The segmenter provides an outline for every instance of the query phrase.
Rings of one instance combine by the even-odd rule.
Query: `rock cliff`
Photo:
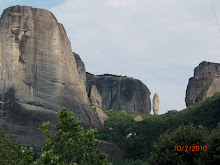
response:
[[[96,113],[103,125],[104,125],[104,122],[109,119],[109,118],[105,112],[100,108],[96,106],[92,106],[92,107]]]
[[[97,106],[102,108],[102,97],[99,92],[95,85],[92,85],[91,87],[88,95],[91,102],[93,104]]]
[[[122,110],[128,112],[133,112],[141,114],[145,114],[147,113],[149,114],[151,109],[150,92],[146,85],[145,85],[139,80],[122,76],[106,75],[96,76],[89,73],[87,73],[87,92],[91,91],[92,86],[95,85],[102,97],[102,107],[107,109],[118,110]]]
[[[50,12],[46,10],[33,8],[24,6],[14,6],[4,10],[0,20],[0,105],[1,125],[5,125],[6,129],[11,129],[12,132],[23,144],[38,147],[42,144],[42,135],[39,134],[38,127],[42,122],[50,120],[53,125],[57,117],[57,111],[66,106],[74,115],[84,120],[84,127],[95,127],[99,128],[103,126],[95,113],[88,103],[88,99],[85,92],[85,80],[84,75],[80,72],[82,68],[77,70],[77,66],[74,55],[77,59],[77,55],[72,53],[70,42],[63,27]]]
[[[75,58],[77,66],[77,68],[79,76],[79,80],[80,84],[79,84],[83,92],[83,95],[85,101],[86,99],[89,104],[89,102],[86,90],[87,82],[86,75],[86,71],[84,63],[81,59],[79,55],[73,52],[73,54]]]
[[[204,100],[205,98],[213,96],[215,92],[220,92],[220,64],[203,61],[203,62],[200,63],[199,66],[194,69],[194,75],[193,77],[189,79],[189,82],[187,86],[185,101],[187,107],[197,102]]]
[[[75,57],[77,65],[77,69],[78,69],[80,85],[83,91],[83,95],[84,97],[87,101],[89,104],[89,101],[93,104],[92,106],[93,110],[103,125],[104,125],[104,122],[109,119],[109,118],[105,112],[101,109],[98,107],[102,107],[102,98],[99,92],[96,87],[96,86],[93,85],[87,95],[86,88],[87,83],[86,72],[85,66],[79,55],[75,53],[73,53]],[[88,98],[89,96],[89,100],[88,100]]]

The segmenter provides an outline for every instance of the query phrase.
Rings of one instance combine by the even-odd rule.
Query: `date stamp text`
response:
[[[207,150],[207,146],[190,146],[187,145],[183,146],[174,146],[176,152],[177,151],[206,151]]]

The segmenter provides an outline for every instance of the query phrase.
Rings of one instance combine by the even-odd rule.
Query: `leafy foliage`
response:
[[[207,154],[202,158],[204,158],[203,161],[208,165],[220,164],[220,124],[219,124],[216,129],[213,129],[209,137]]]
[[[115,162],[111,165],[148,165],[150,164],[139,159],[135,160],[126,159],[125,161],[120,163]]]
[[[220,93],[216,93],[213,97],[208,98],[204,101],[191,106],[181,111],[177,111],[173,110],[169,111],[165,114],[161,115],[151,115],[149,114],[141,115],[144,120],[140,122],[137,122],[133,120],[138,114],[132,113],[127,113],[120,111],[115,111],[103,109],[110,118],[110,119],[105,122],[105,127],[99,131],[99,139],[105,140],[115,144],[119,146],[125,154],[128,159],[141,160],[147,163],[150,157],[150,153],[154,150],[153,144],[158,142],[160,135],[166,133],[170,133],[182,125],[187,125],[191,123],[196,127],[200,125],[204,126],[209,131],[217,127],[217,125],[220,121]],[[126,136],[131,133],[132,135],[129,137]]]
[[[191,149],[189,150],[190,146],[206,146],[207,142],[208,132],[203,126],[198,126],[198,128],[197,128],[190,124],[190,125],[185,126],[183,125],[179,127],[174,131],[171,133],[166,133],[160,136],[159,141],[155,146],[155,150],[151,156],[151,158],[152,164],[157,165],[164,165],[171,164],[169,165],[175,164],[192,165],[196,165],[201,163],[200,161],[204,154],[204,151],[196,151],[196,152]],[[181,151],[175,150],[174,146],[178,147],[179,146],[188,146],[187,151],[183,148],[183,150]]]
[[[97,134],[97,129],[89,129],[84,132],[82,127],[79,125],[83,122],[71,114],[73,113],[69,111],[65,108],[62,108],[58,113],[58,122],[55,127],[56,131],[55,135],[51,136],[49,129],[50,122],[47,122],[42,124],[39,129],[43,132],[47,139],[44,143],[42,149],[42,155],[40,156],[40,160],[39,164],[46,164],[55,165],[60,164],[65,165],[69,164],[78,165],[76,164],[87,165],[85,164],[102,165],[107,164],[107,156],[103,153],[97,148],[97,142],[96,138]]]
[[[4,165],[8,164],[13,165],[25,165],[30,164],[33,159],[34,154],[33,149],[31,146],[29,149],[26,147],[21,147],[17,140],[12,136],[9,136],[5,135],[5,133],[3,127],[0,127],[0,164]]]

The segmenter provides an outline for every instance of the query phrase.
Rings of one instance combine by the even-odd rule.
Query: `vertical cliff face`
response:
[[[220,64],[207,62],[203,61],[205,62],[201,62],[198,67],[195,68],[193,77],[189,79],[189,82],[187,88],[185,102],[186,100],[186,105],[187,107],[195,103],[196,102],[204,100],[205,98],[213,96],[215,92],[220,92]]]
[[[72,52],[69,40],[63,27],[50,12],[46,10],[33,8],[24,6],[16,6],[5,9],[0,20],[0,81],[1,117],[1,123],[7,128],[11,128],[14,134],[18,136],[19,140],[28,145],[39,146],[41,139],[37,129],[38,125],[47,120],[54,121],[56,117],[56,113],[62,107],[66,107],[72,111],[74,115],[84,120],[84,126],[101,127],[101,123],[91,108],[87,103],[88,99],[85,95],[85,86],[81,85],[75,59]],[[10,102],[10,106],[5,106],[6,102]],[[9,98],[7,94],[11,94]]]
[[[80,86],[83,92],[84,101],[85,100],[87,100],[88,104],[89,102],[86,90],[87,82],[86,75],[86,71],[84,63],[81,59],[79,55],[73,52],[73,54],[75,58],[77,66],[77,68],[79,76],[79,80]]]
[[[126,77],[120,76],[110,76],[112,75],[97,76],[87,73],[87,92],[92,90],[91,89],[94,84],[97,88],[102,97],[102,107],[107,109],[118,110],[122,110],[128,112],[135,112],[141,114],[150,113],[151,107],[150,96],[150,92],[146,85],[144,85],[141,81],[134,79]]]

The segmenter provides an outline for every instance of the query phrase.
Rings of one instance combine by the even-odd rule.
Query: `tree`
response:
[[[208,165],[220,164],[220,122],[215,130],[214,128],[209,136],[209,139],[207,147],[208,149],[203,161]]]
[[[1,165],[5,164],[16,165],[26,165],[30,164],[33,159],[34,154],[33,149],[31,146],[29,149],[26,147],[21,147],[17,140],[12,136],[6,136],[4,131],[3,127],[0,127],[0,163]]]
[[[208,132],[203,126],[198,126],[198,128],[195,127],[191,124],[185,126],[184,125],[180,126],[174,131],[173,132],[164,134],[160,136],[159,141],[154,147],[154,151],[151,156],[151,160],[152,164],[157,165],[188,165],[192,165],[201,164],[201,160],[204,155],[205,151],[201,151],[201,147],[199,146],[206,146],[207,142]],[[193,147],[191,146],[198,146],[200,147],[199,151],[192,151]],[[175,147],[175,146],[179,148],[180,150],[179,152]],[[181,150],[179,147],[177,146],[181,146]],[[186,146],[188,146],[187,150]]]
[[[103,165],[108,164],[107,160],[107,156],[103,153],[97,148],[97,129],[88,129],[84,132],[82,127],[79,125],[83,122],[71,114],[73,113],[69,111],[65,108],[62,108],[58,113],[58,122],[55,127],[56,132],[54,136],[51,136],[49,129],[50,122],[44,123],[38,128],[43,132],[47,139],[44,141],[42,149],[42,155],[41,153],[39,164],[43,165],[55,165],[60,164],[65,165],[84,165],[88,164],[95,165]]]

